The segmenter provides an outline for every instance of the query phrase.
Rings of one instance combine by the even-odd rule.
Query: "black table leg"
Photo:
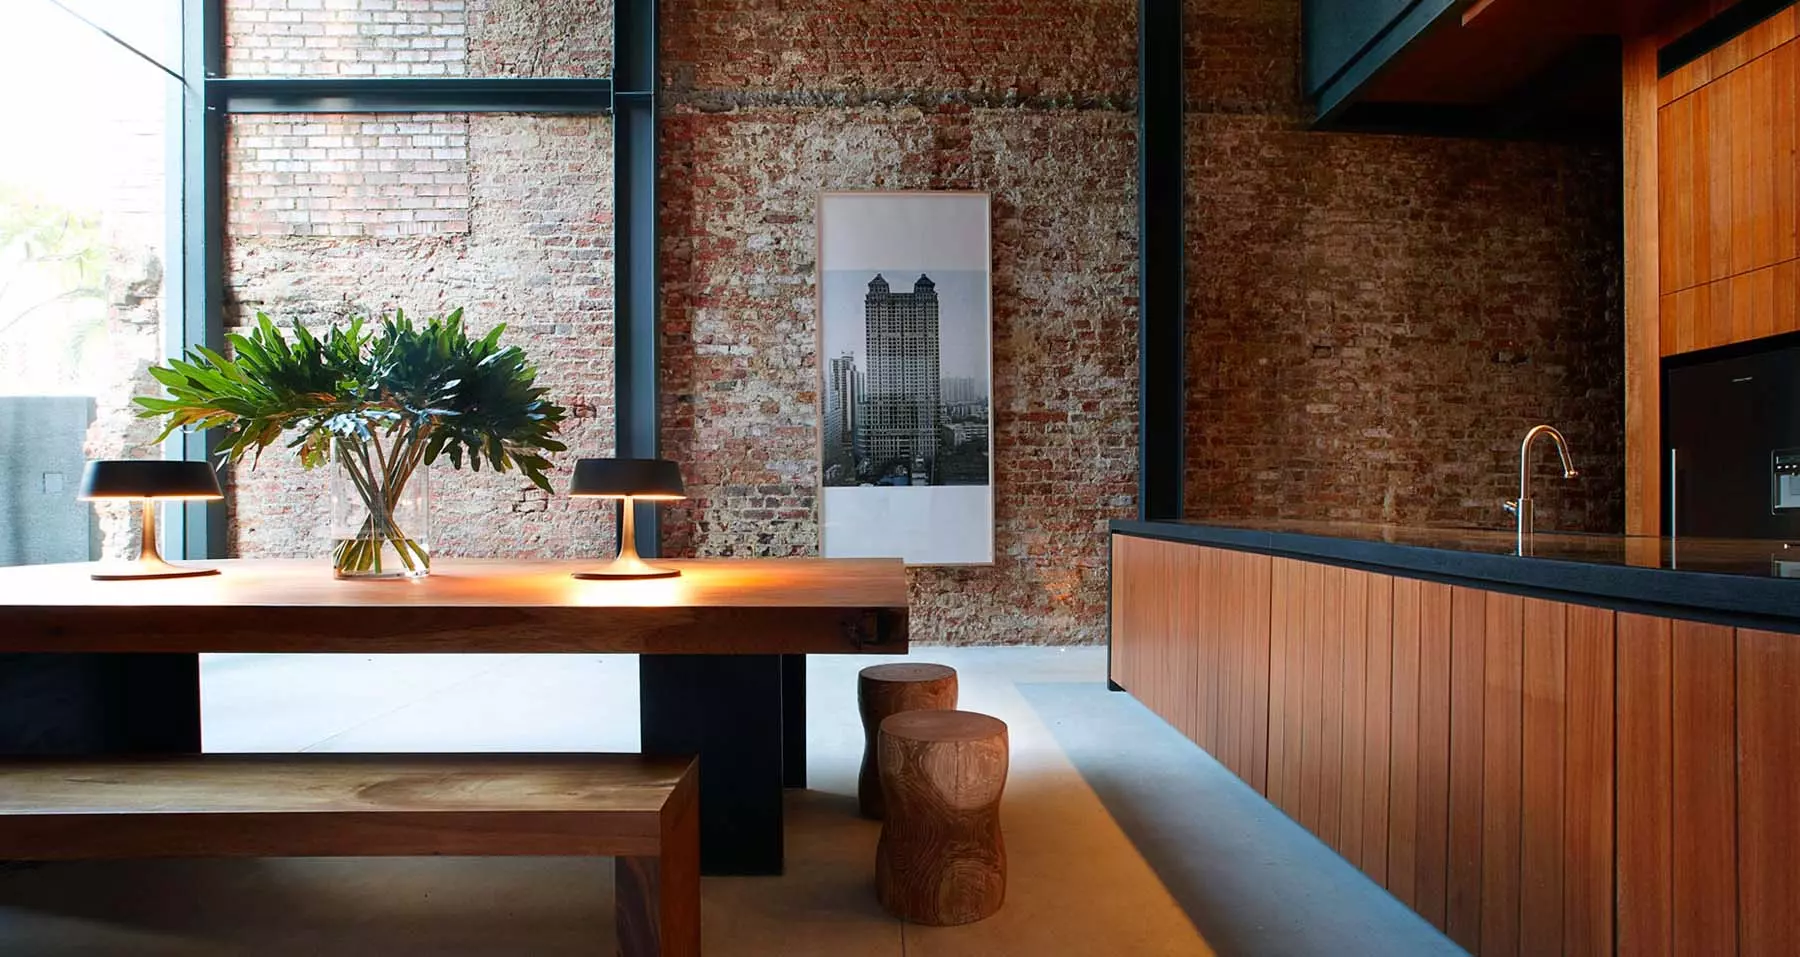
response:
[[[198,656],[187,654],[0,654],[0,755],[43,755],[199,753],[201,744]]]
[[[701,868],[707,875],[775,875],[783,872],[783,805],[782,664],[780,655],[640,655],[641,745],[644,753],[699,755]]]
[[[786,788],[804,789],[807,785],[806,668],[807,659],[804,654],[782,654],[783,760],[783,783]]]

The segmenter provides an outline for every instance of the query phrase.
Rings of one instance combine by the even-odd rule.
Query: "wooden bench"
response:
[[[619,954],[688,957],[701,953],[697,765],[691,760],[586,754],[458,754],[454,755],[210,754],[161,758],[10,758],[0,761],[0,860],[46,860],[196,857],[488,855],[614,856]]]

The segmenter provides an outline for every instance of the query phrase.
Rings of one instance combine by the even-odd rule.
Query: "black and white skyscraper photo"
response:
[[[986,197],[978,194],[828,194],[822,202],[820,290],[820,474],[826,555],[898,555],[913,560],[944,564],[991,560],[992,493],[991,332]]]

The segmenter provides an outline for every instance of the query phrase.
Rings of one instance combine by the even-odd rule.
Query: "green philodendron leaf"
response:
[[[254,323],[229,335],[230,357],[200,346],[150,371],[168,396],[137,396],[138,416],[163,419],[162,438],[184,429],[221,429],[220,457],[231,462],[255,456],[290,430],[298,436],[286,444],[308,468],[325,462],[332,434],[370,442],[379,434],[425,442],[423,460],[431,463],[447,452],[454,467],[479,469],[484,461],[501,473],[517,466],[534,485],[548,489],[546,452],[567,451],[554,437],[567,415],[536,383],[536,369],[517,346],[499,346],[506,326],[497,325],[479,339],[469,339],[462,309],[418,322],[399,309],[369,330],[368,320],[358,315],[317,335],[294,322],[290,339],[267,314],[258,313]]]

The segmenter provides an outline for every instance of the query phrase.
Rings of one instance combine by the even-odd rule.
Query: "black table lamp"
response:
[[[136,500],[142,503],[142,532],[140,554],[136,562],[122,567],[104,566],[90,575],[96,580],[125,580],[193,577],[218,574],[217,569],[184,567],[168,563],[160,555],[156,530],[156,505],[159,500],[216,500],[224,497],[212,467],[204,462],[151,460],[98,460],[87,462],[78,494],[79,500]]]
[[[634,500],[671,501],[687,497],[677,463],[662,459],[617,459],[585,458],[577,461],[571,482],[570,495],[574,497],[621,499],[623,503],[618,556],[613,562],[598,569],[574,572],[573,577],[580,579],[616,580],[666,578],[680,576],[680,570],[649,565],[638,556],[635,541]]]

